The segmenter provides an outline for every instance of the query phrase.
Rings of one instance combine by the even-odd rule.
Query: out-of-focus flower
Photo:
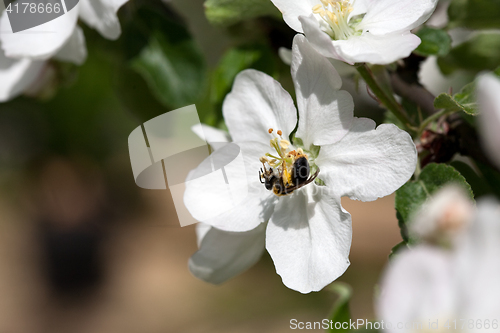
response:
[[[461,188],[455,185],[450,185],[441,190],[430,200],[423,204],[416,214],[411,218],[410,233],[418,239],[432,243],[449,244],[455,240],[466,229],[473,219],[474,209],[473,203],[466,197]]]
[[[61,50],[65,45],[69,43],[73,44],[71,50],[67,50],[66,54],[67,60],[79,63],[84,61],[86,54],[84,39],[82,30],[77,25],[78,17],[89,26],[96,29],[105,37],[109,39],[114,39],[118,38],[121,32],[120,24],[116,15],[117,11],[127,0],[81,0],[65,14],[43,24],[15,33],[12,30],[7,12],[3,12],[0,22],[2,48],[6,56],[16,58],[28,57],[34,59],[47,59],[53,56]]]
[[[352,230],[350,215],[340,206],[340,197],[345,196],[364,201],[370,201],[392,193],[410,178],[416,166],[416,149],[410,136],[393,125],[382,125],[375,129],[375,124],[371,119],[354,118],[352,97],[341,89],[341,79],[329,61],[316,52],[301,34],[294,39],[291,69],[297,97],[299,120],[293,144],[287,140],[297,124],[297,112],[290,96],[275,80],[263,73],[252,70],[244,71],[237,76],[231,93],[227,96],[223,106],[224,117],[232,140],[239,146],[244,159],[248,185],[248,197],[236,207],[213,218],[214,208],[218,206],[218,190],[223,191],[219,183],[186,181],[185,205],[196,219],[214,227],[207,232],[201,242],[200,250],[191,258],[190,268],[194,275],[210,282],[220,283],[249,267],[261,256],[264,244],[286,286],[303,293],[319,290],[340,276],[347,269]],[[317,175],[326,186],[320,186],[314,181],[298,188],[293,185],[294,164],[300,157],[307,160],[307,183]],[[198,174],[196,168],[191,174],[191,180]],[[260,169],[267,177],[258,178]],[[219,154],[223,150],[213,152],[214,159]],[[208,142],[214,141],[205,133]]]
[[[2,51],[0,49],[0,82],[2,83],[0,86],[0,102],[6,101],[24,92],[37,78],[40,74],[45,63],[44,61],[34,61],[27,58],[19,59],[6,58]]]
[[[0,102],[8,100],[27,90],[39,76],[45,64],[45,60],[52,58],[73,63],[80,65],[86,60],[87,53],[83,31],[77,24],[78,17],[90,27],[97,29],[105,37],[109,39],[115,39],[119,37],[121,30],[116,13],[127,0],[81,0],[65,14],[43,24],[18,32],[13,32],[7,11],[3,11],[0,20],[0,81],[2,85],[0,89]]]
[[[438,0],[381,0],[375,1],[361,0],[271,0],[282,13],[285,21],[295,31],[305,34],[310,42],[318,52],[327,57],[341,60],[351,64],[359,62],[366,62],[376,64],[387,64],[408,56],[421,42],[419,38],[409,31],[425,22],[433,12],[437,4]]]
[[[397,255],[389,265],[382,280],[381,293],[376,304],[379,318],[392,325],[388,332],[412,332],[429,329],[429,322],[434,323],[439,320],[439,329],[455,330],[475,332],[485,329],[487,324],[491,330],[494,319],[498,329],[498,313],[500,313],[500,289],[497,278],[500,273],[500,263],[497,259],[500,255],[500,207],[496,201],[488,200],[478,203],[477,209],[470,214],[471,203],[465,201],[465,194],[458,202],[445,201],[458,193],[456,189],[445,189],[435,197],[436,201],[428,204],[429,212],[421,214],[419,223],[423,223],[423,218],[427,217],[437,225],[433,228],[438,234],[442,217],[451,217],[450,221],[463,220],[472,217],[471,224],[460,224],[458,229],[453,226],[455,238],[452,247],[442,247],[425,243],[417,245]],[[441,212],[437,211],[439,202],[443,204]],[[481,327],[477,327],[477,320],[481,321]],[[474,320],[474,325],[470,325],[469,320]],[[411,324],[404,328],[405,323]],[[455,211],[449,210],[455,206]],[[467,320],[464,326],[462,320]]]
[[[479,124],[480,126],[480,136],[484,146],[493,162],[500,168],[500,79],[491,74],[488,74],[481,77],[478,82],[477,93],[478,101],[480,108]]]

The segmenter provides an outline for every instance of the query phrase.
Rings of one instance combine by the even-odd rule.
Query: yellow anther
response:
[[[288,147],[292,144],[289,141],[285,140],[280,140],[280,144],[281,148],[286,149],[284,150],[288,149]]]
[[[268,164],[269,160],[267,157],[263,156],[261,157],[260,158],[260,162],[264,164],[265,163],[267,162]]]
[[[329,12],[326,12],[326,13],[328,17],[331,22],[336,23],[337,21],[336,15],[335,15],[331,12],[327,11]]]
[[[323,6],[319,4],[317,5],[315,5],[312,10],[313,10],[313,13],[320,14],[323,10]]]

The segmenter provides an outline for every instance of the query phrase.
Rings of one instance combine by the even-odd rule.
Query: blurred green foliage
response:
[[[438,59],[438,64],[442,72],[447,75],[452,73],[457,70],[466,70],[475,73],[485,70],[493,70],[499,66],[500,66],[500,33],[494,32],[481,32],[471,38],[465,42],[455,47],[445,56]]]
[[[202,93],[205,84],[206,70],[205,60],[198,46],[185,26],[173,20],[163,11],[155,8],[143,7],[136,11],[134,18],[124,34],[125,47],[130,49],[129,44],[141,39],[144,44],[138,53],[130,59],[130,66],[144,78],[156,98],[167,108],[174,109],[194,103]]]
[[[426,25],[415,34],[421,39],[421,43],[418,47],[414,52],[419,55],[426,56],[434,55],[443,56],[447,55],[451,48],[451,38],[445,30],[428,27]]]
[[[489,29],[500,28],[500,21],[498,16],[500,12],[500,0],[453,0],[448,9],[449,24],[448,25],[449,28],[464,27],[471,29]]]
[[[270,0],[208,0],[204,3],[205,7],[207,19],[214,25],[225,26],[237,23],[241,21],[262,16],[271,15],[278,17],[281,15],[277,8],[273,4]]]
[[[350,286],[344,283],[340,282],[335,282],[329,286],[329,290],[333,292],[339,296],[333,306],[329,319],[335,323],[343,323],[351,321],[351,316],[349,306],[349,302],[351,298],[352,294],[352,290]],[[330,327],[329,332],[349,332],[350,328],[344,329],[345,328],[337,329]]]
[[[204,110],[202,114],[202,121],[210,125],[217,126],[223,121],[222,112],[222,107],[224,99],[231,89],[235,78],[240,72],[246,69],[255,69],[263,72],[278,79],[285,66],[281,62],[281,61],[269,46],[259,43],[240,46],[236,46],[226,51],[216,68],[211,72],[210,79],[210,83],[204,99],[200,104],[200,108]]]

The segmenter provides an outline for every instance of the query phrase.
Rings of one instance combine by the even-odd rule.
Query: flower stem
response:
[[[366,64],[362,64],[356,67],[358,72],[364,80],[370,89],[373,93],[383,105],[397,117],[407,128],[413,132],[415,132],[415,129],[411,121],[403,110],[401,106],[396,101],[393,96],[386,93],[381,87],[376,80],[372,72]]]

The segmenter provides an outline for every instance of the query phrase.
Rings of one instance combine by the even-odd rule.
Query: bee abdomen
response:
[[[303,183],[307,181],[310,174],[310,167],[307,158],[302,156],[295,160],[293,167],[292,175],[292,179],[293,184],[298,185]]]

